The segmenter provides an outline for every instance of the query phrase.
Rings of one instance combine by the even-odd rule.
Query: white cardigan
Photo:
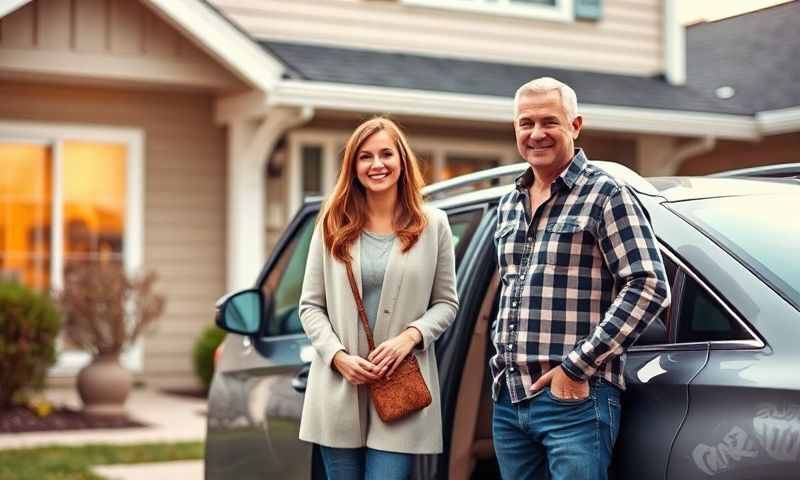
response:
[[[387,451],[425,454],[442,453],[442,427],[439,383],[434,342],[454,320],[458,307],[455,272],[455,258],[452,234],[445,211],[426,206],[424,210],[429,222],[413,247],[404,254],[400,240],[395,242],[388,260],[373,334],[376,346],[413,325],[422,333],[423,343],[413,351],[432,396],[432,404],[422,410],[390,424],[383,423],[374,410],[366,386],[353,386],[331,366],[333,356],[340,350],[367,357],[369,344],[358,319],[356,304],[349,286],[345,265],[334,258],[324,247],[321,226],[317,225],[311,241],[299,308],[301,322],[317,354],[311,362],[300,428],[300,439],[330,447],[347,448],[367,447]],[[352,266],[358,287],[361,292],[360,241],[356,240],[352,247]]]

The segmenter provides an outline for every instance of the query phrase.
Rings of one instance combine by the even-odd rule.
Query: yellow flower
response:
[[[30,408],[36,415],[40,417],[44,417],[52,413],[53,408],[53,404],[49,401],[45,399],[31,399],[28,404],[28,408]]]

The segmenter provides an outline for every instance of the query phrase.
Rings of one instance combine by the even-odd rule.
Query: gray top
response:
[[[365,231],[361,234],[361,270],[363,303],[365,308],[370,328],[374,329],[383,283],[386,267],[391,249],[395,239],[396,234],[381,235]]]

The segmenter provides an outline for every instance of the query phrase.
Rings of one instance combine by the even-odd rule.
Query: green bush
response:
[[[34,291],[15,282],[7,281],[0,281],[0,366],[0,408],[8,407],[14,401],[16,395],[28,389],[41,388],[44,384],[48,368],[54,364],[56,359],[55,343],[61,324],[60,314],[49,297]]]
[[[215,326],[210,326],[205,329],[195,342],[193,350],[193,358],[194,372],[202,383],[205,389],[209,388],[214,372],[214,353],[216,349],[223,341],[225,337],[225,332]]]

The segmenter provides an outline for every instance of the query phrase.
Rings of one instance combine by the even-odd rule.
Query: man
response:
[[[625,350],[669,302],[669,285],[653,232],[641,208],[623,185],[589,162],[582,150],[573,148],[584,121],[577,113],[577,99],[572,88],[552,78],[539,78],[524,85],[516,92],[514,126],[518,150],[531,167],[516,179],[516,188],[501,198],[495,235],[502,286],[497,326],[492,338],[497,352],[490,360],[495,408],[493,421],[494,443],[503,479],[605,480],[619,426]]]

